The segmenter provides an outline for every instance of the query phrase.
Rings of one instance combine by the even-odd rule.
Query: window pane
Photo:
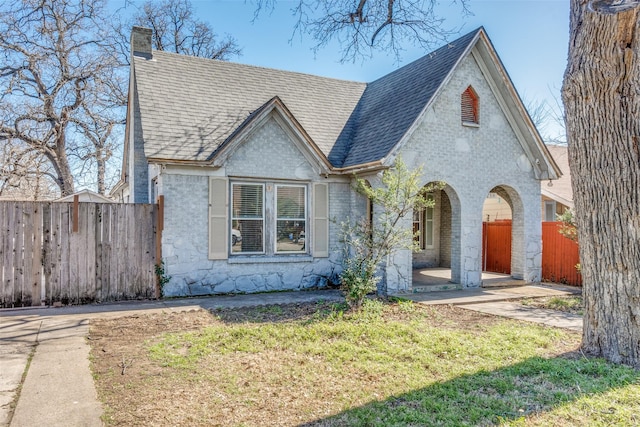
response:
[[[556,220],[555,215],[555,202],[545,201],[545,221],[554,221]]]
[[[427,207],[426,210],[426,219],[428,220],[432,220],[433,218],[433,210],[435,210],[431,207]]]
[[[262,185],[254,184],[232,184],[232,227],[230,240],[232,253],[247,253],[264,252],[264,190]]]
[[[426,233],[425,239],[425,243],[426,247],[433,247],[433,208],[428,207],[426,210],[426,216],[425,235]]]
[[[277,214],[276,223],[276,252],[306,252],[306,187],[292,186],[276,186],[276,210]]]
[[[231,232],[232,253],[251,252],[264,252],[263,235],[263,229],[264,221],[260,220],[233,220],[234,225]]]
[[[422,223],[424,212],[424,210],[420,209],[414,209],[413,214],[413,238],[415,243],[417,243],[420,249],[424,249],[422,235]]]
[[[233,218],[262,218],[263,214],[263,186],[251,184],[233,184]]]
[[[277,215],[280,220],[280,218],[305,219],[305,187],[291,187],[277,186]]]
[[[277,241],[276,248],[277,252],[297,252],[306,251],[306,221],[277,220]]]

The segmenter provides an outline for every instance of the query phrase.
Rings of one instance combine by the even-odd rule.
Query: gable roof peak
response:
[[[481,27],[368,84],[359,102],[329,155],[329,160],[334,166],[349,167],[384,159],[408,132],[421,114],[447,80],[462,58],[466,56],[484,31]]]

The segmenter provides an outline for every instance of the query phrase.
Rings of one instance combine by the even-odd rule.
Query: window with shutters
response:
[[[463,124],[479,124],[479,100],[478,96],[474,90],[470,85],[461,95],[461,118]]]
[[[232,182],[230,194],[230,227],[229,242],[231,255],[260,255],[306,254],[310,252],[307,244],[310,232],[309,228],[308,185],[267,182]]]

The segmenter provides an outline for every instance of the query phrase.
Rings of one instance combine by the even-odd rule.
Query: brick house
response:
[[[541,280],[540,180],[557,179],[560,173],[540,138],[484,30],[480,28],[369,84],[152,51],[150,30],[136,27],[132,33],[132,58],[122,179],[111,193],[122,202],[148,203],[163,195],[165,211],[162,253],[171,280],[165,289],[166,296],[263,291],[323,287],[337,282],[342,252],[338,237],[339,221],[366,215],[372,207],[351,189],[354,174],[377,186],[380,171],[393,166],[398,155],[411,167],[423,166],[423,182],[445,181],[446,187],[432,195],[437,205],[406,219],[404,226],[418,230],[421,252],[398,251],[383,267],[383,282],[389,294],[412,291],[412,269],[441,266],[451,269],[451,281],[467,288],[482,285],[481,258],[482,207],[487,193],[495,192],[510,203],[513,212],[512,277],[532,283]]]

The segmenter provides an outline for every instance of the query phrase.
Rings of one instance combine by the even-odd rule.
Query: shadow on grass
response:
[[[232,324],[245,323],[271,323],[302,322],[306,321],[311,322],[321,321],[333,316],[338,316],[343,313],[348,309],[347,304],[333,301],[319,301],[317,302],[306,302],[286,304],[281,304],[241,308],[220,308],[211,310],[212,314],[224,323]]]
[[[628,367],[613,365],[602,360],[582,357],[573,353],[550,359],[536,357],[493,371],[483,371],[436,383],[425,388],[347,410],[334,416],[303,424],[301,426],[433,426],[491,425],[516,421],[530,414],[541,414],[557,407],[572,403],[583,397],[594,396],[631,384],[639,384],[640,372]],[[611,414],[616,413],[615,402],[604,402]],[[602,425],[612,425],[618,422],[607,422],[607,411],[602,411]]]

